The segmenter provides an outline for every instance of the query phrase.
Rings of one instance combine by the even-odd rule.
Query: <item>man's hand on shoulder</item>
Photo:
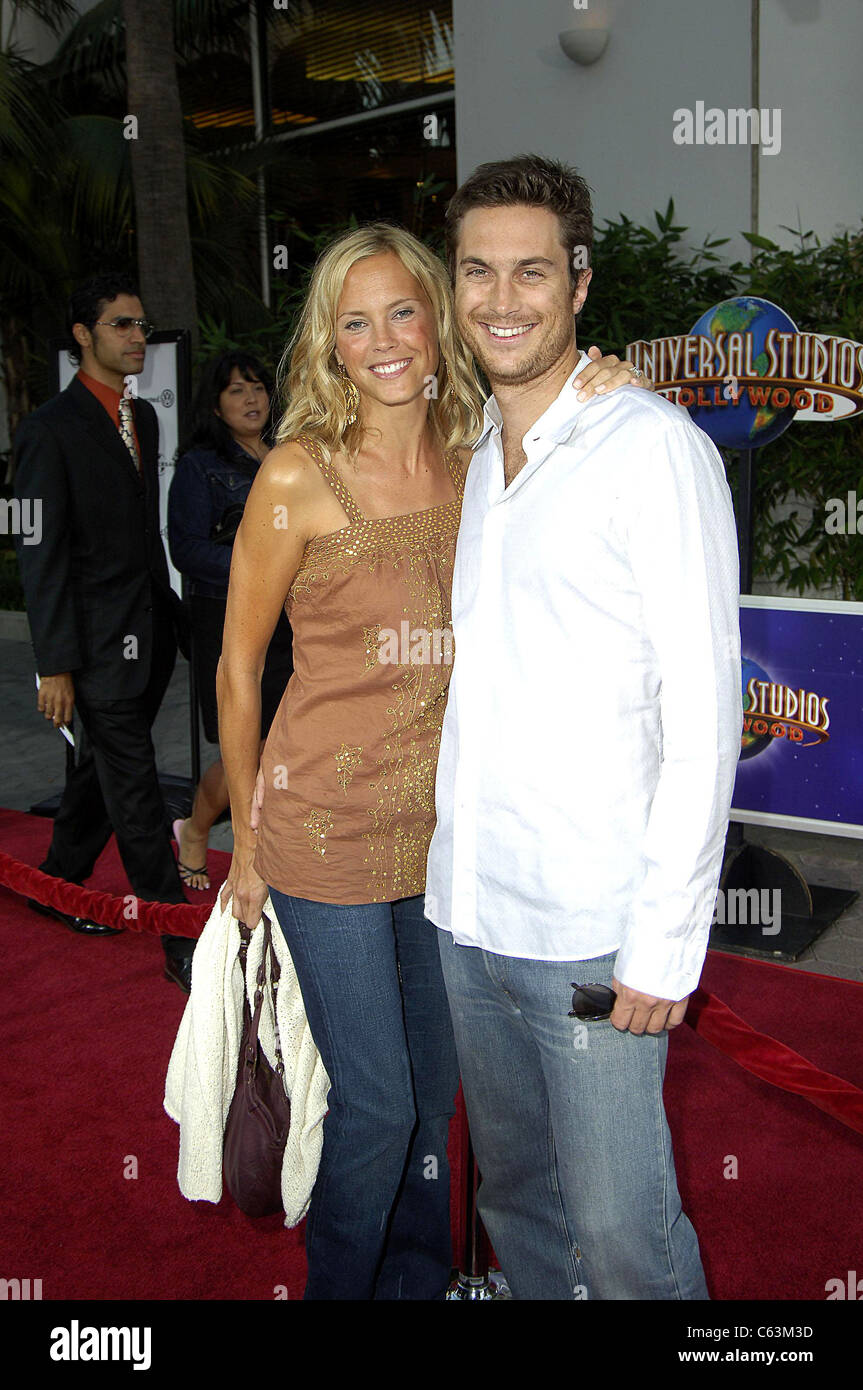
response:
[[[674,1028],[683,1021],[689,999],[688,995],[679,1001],[666,1000],[642,992],[620,983],[615,977],[611,984],[618,998],[609,1021],[620,1031],[627,1031],[639,1035],[644,1033],[655,1034]]]
[[[653,384],[645,374],[627,359],[621,361],[616,354],[603,355],[598,347],[593,345],[586,351],[592,362],[573,379],[572,385],[579,401],[588,399],[595,394],[611,392],[624,385],[631,385],[653,392]]]

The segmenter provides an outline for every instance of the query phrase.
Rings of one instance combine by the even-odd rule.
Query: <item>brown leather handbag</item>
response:
[[[225,1183],[238,1207],[250,1217],[269,1215],[282,1210],[281,1174],[291,1115],[290,1102],[286,1093],[276,1010],[280,970],[273,945],[271,923],[264,916],[264,945],[257,977],[253,1013],[250,1007],[245,986],[247,953],[252,934],[244,923],[239,923],[240,937],[239,958],[243,974],[243,1026],[238,1063],[236,1087],[225,1125],[223,1145],[223,1170]],[[264,992],[267,955],[270,959],[276,1046],[276,1069],[270,1065],[257,1038]]]

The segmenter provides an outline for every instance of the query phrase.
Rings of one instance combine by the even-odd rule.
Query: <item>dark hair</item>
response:
[[[259,380],[265,385],[272,410],[273,400],[273,382],[270,373],[253,355],[241,350],[232,350],[223,353],[205,365],[202,371],[192,405],[190,428],[185,441],[179,451],[180,455],[194,448],[204,448],[215,451],[221,458],[230,458],[237,446],[226,424],[214,411],[218,408],[220,396],[230,382],[235,367],[246,381]],[[268,415],[261,432],[265,442],[269,443],[272,429],[271,415]]]
[[[72,335],[72,328],[75,323],[81,323],[90,330],[97,323],[106,304],[123,294],[138,297],[139,293],[137,285],[132,275],[124,271],[107,271],[92,275],[71,293],[67,315],[67,328],[70,344],[68,351],[73,360],[80,363],[82,354],[81,348]]]
[[[567,252],[570,280],[573,291],[578,287],[581,270],[589,266],[593,237],[593,223],[590,189],[575,169],[561,162],[537,155],[527,154],[500,161],[484,163],[459,187],[447,206],[445,220],[447,256],[451,277],[455,277],[457,244],[461,222],[467,212],[478,207],[492,208],[522,205],[544,207],[557,214],[560,225],[561,242]],[[574,264],[575,247],[584,248],[584,265],[576,268]]]

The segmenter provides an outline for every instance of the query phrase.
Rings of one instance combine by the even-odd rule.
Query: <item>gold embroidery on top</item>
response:
[[[415,896],[424,890],[425,869],[431,837],[431,826],[423,826],[419,830],[409,831],[398,825],[393,836],[393,867],[394,881],[400,885],[399,890],[406,896]]]
[[[356,872],[367,880],[362,890],[365,901],[384,902],[423,893],[428,850],[434,827],[435,770],[451,669],[448,662],[422,659],[425,648],[406,665],[382,665],[379,659],[382,624],[400,634],[402,618],[414,630],[432,634],[451,630],[450,586],[461,505],[461,487],[457,500],[426,511],[393,518],[352,519],[352,524],[308,543],[288,598],[288,611],[296,603],[296,638],[302,647],[305,621],[313,633],[329,618],[334,640],[344,643],[346,672],[352,666],[357,696],[364,675],[362,702],[368,699],[369,727],[350,718],[336,724],[337,750],[321,751],[317,767],[324,773],[323,757],[336,763],[336,779],[345,797],[338,847],[357,852]],[[359,571],[382,581],[381,624],[363,625],[369,607],[351,606],[351,576]],[[331,868],[325,854],[335,811],[306,804],[303,826],[311,849]],[[347,799],[347,791],[361,766],[370,778]],[[364,745],[347,744],[348,733],[355,737],[363,729]]]
[[[332,813],[329,809],[320,811],[310,807],[309,815],[303,824],[308,834],[312,850],[323,858],[326,850],[326,835],[332,827]]]
[[[363,638],[365,645],[365,672],[372,670],[377,666],[379,659],[379,649],[381,625],[379,623],[372,626],[363,628]]]
[[[388,566],[397,572],[404,562],[403,550],[417,548],[425,558],[435,560],[451,570],[460,514],[460,501],[454,501],[428,511],[399,517],[374,519],[361,522],[327,536],[313,538],[306,545],[298,572],[289,592],[289,603],[311,595],[311,585],[328,580],[336,573],[347,573],[358,564],[364,564],[372,574],[380,566]],[[410,568],[409,589],[412,597],[421,598],[416,583],[416,553],[407,560]]]
[[[316,573],[306,572],[305,576],[301,579],[297,578],[289,591],[288,598],[285,605],[287,616],[290,617],[290,609],[294,600],[302,593],[307,596],[311,594],[311,585],[318,577]]]
[[[401,673],[392,686],[393,700],[386,710],[392,722],[369,790],[377,796],[377,803],[368,810],[374,826],[367,833],[370,901],[385,901],[424,892],[425,864],[435,821],[434,790],[436,765],[450,673],[448,667],[422,662]],[[416,615],[416,626],[430,630],[449,627],[451,620],[449,603],[439,585],[426,583]],[[409,591],[419,573],[411,566],[404,578]]]
[[[350,746],[343,742],[338,753],[333,755],[337,765],[337,779],[346,797],[347,787],[351,782],[355,770],[362,762],[361,754],[364,746]]]

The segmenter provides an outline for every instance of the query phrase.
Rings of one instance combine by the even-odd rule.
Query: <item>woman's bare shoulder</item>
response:
[[[267,453],[256,476],[262,486],[291,492],[297,498],[317,492],[321,479],[320,471],[309,450],[296,440],[290,440],[277,445]]]

